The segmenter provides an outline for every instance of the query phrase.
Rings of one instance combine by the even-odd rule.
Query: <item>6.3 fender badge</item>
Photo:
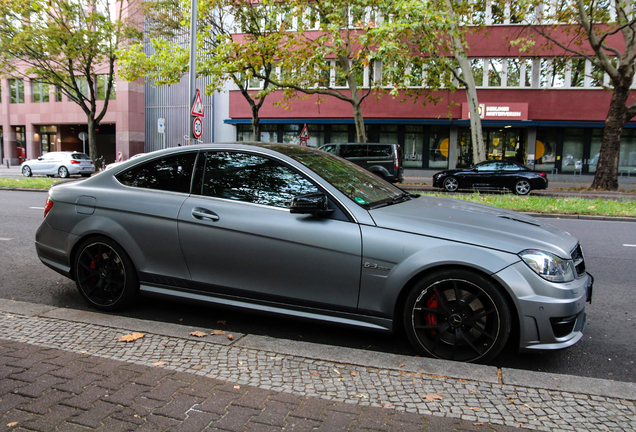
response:
[[[374,269],[386,271],[390,271],[390,268],[384,267],[377,264],[372,264],[368,262],[365,262],[363,266],[365,268],[370,269]]]

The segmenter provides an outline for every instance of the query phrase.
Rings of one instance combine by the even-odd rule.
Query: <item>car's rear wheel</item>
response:
[[[511,315],[507,302],[494,284],[483,276],[466,270],[445,270],[427,276],[418,282],[407,297],[404,313],[404,323],[408,338],[419,353],[442,359],[470,362],[489,362],[504,348],[511,331]]]
[[[79,248],[74,261],[74,273],[77,286],[81,294],[90,305],[100,310],[116,310],[128,306],[136,299],[139,289],[138,278],[133,263],[123,249],[115,242],[104,237],[98,237],[86,240]]]
[[[58,174],[60,178],[67,178],[69,177],[69,173],[68,169],[64,166],[60,166],[58,170]]]
[[[458,190],[459,184],[457,179],[453,177],[448,177],[450,178],[445,179],[443,183],[444,189],[448,192],[454,192]]]
[[[30,168],[30,167],[25,165],[22,169],[22,172],[23,176],[28,177],[32,176],[32,172]]]
[[[514,188],[514,192],[518,195],[527,195],[531,190],[531,185],[529,181],[525,179],[519,179],[515,184]]]

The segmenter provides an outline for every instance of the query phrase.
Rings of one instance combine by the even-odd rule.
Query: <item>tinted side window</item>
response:
[[[83,153],[74,153],[76,154],[72,154],[72,158],[76,160],[90,160],[90,157],[87,155]]]
[[[344,158],[353,157],[367,157],[367,144],[357,144],[355,145],[341,145],[341,152],[340,156]]]
[[[191,152],[152,160],[141,165],[132,168],[117,175],[116,178],[123,184],[128,186],[185,193],[189,193],[194,164],[197,153]]]
[[[319,149],[333,154],[337,153],[336,152],[336,146],[334,145],[326,145],[322,147]]]
[[[384,146],[380,145],[369,145],[368,148],[368,156],[371,157],[391,157],[393,154],[392,146],[388,145]]]
[[[285,208],[288,208],[293,197],[298,195],[319,192],[315,186],[298,173],[276,161],[260,156],[245,153],[225,152],[210,152],[206,154],[201,193],[202,195]]]
[[[497,169],[498,162],[490,162],[489,163],[485,163],[480,165],[477,167],[477,171],[493,171]]]

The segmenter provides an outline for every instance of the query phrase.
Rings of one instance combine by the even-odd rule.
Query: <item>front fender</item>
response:
[[[426,273],[442,267],[459,267],[468,268],[489,275],[496,273],[520,260],[518,256],[510,253],[459,242],[395,231],[389,233],[383,228],[363,226],[362,229],[364,238],[360,296],[358,307],[360,312],[389,318],[393,317],[396,302],[402,290],[410,286],[412,282]]]

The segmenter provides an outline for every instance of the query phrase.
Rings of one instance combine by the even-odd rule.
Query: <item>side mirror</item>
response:
[[[322,193],[313,193],[311,194],[301,195],[293,198],[290,207],[290,213],[303,214],[312,214],[318,216],[325,216],[335,211],[328,208],[328,199],[326,195]]]
[[[40,161],[43,160],[43,156],[42,158],[41,156],[36,159]]]

